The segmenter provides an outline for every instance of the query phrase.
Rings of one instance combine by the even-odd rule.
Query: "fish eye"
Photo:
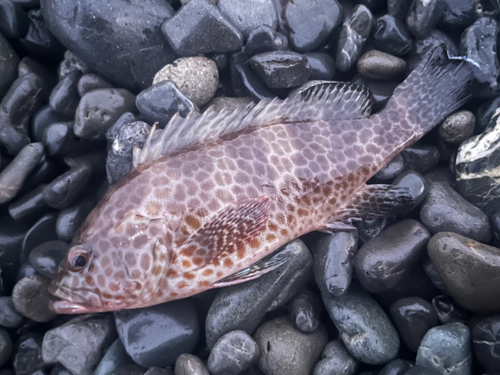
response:
[[[77,272],[81,270],[87,265],[89,257],[88,251],[84,249],[76,249],[71,251],[68,257],[69,269],[72,271]]]

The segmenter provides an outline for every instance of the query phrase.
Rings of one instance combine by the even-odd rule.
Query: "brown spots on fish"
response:
[[[161,206],[157,203],[153,202],[151,202],[146,205],[146,213],[150,216],[155,217],[161,214]]]
[[[193,256],[197,248],[195,245],[190,245],[180,251],[180,255],[182,255],[188,257]]]
[[[268,228],[270,231],[277,232],[278,228],[279,227],[275,224],[271,223],[268,226]]]
[[[181,281],[177,283],[177,288],[182,289],[186,288],[188,285],[188,283],[184,281]]]
[[[239,249],[238,248],[237,254],[239,259],[243,259],[246,253],[246,251],[244,247],[243,247]]]
[[[199,257],[194,257],[192,261],[194,265],[199,266],[203,263],[203,259]]]
[[[140,235],[135,238],[134,239],[132,244],[135,249],[140,249],[145,245],[148,243],[148,239],[147,235],[143,234],[141,235]]]
[[[110,294],[106,292],[105,291],[102,295],[103,297],[107,299],[111,299],[112,298],[111,294]]]
[[[209,268],[208,268],[204,270],[203,273],[204,276],[211,276],[213,274],[213,270]]]
[[[149,254],[145,253],[141,256],[140,266],[143,271],[147,271],[149,268],[151,264],[151,260]]]
[[[142,275],[141,271],[140,271],[137,269],[133,269],[131,272],[131,274],[132,278],[137,279],[139,279]]]
[[[169,271],[167,273],[167,277],[173,278],[177,276],[178,275],[177,271],[176,271],[173,269],[169,269]]]
[[[100,273],[97,277],[97,283],[99,287],[104,288],[106,284],[105,277],[101,274]]]
[[[217,277],[220,278],[224,275],[223,274],[221,271],[218,271],[216,274]]]
[[[270,242],[273,242],[276,238],[276,236],[272,234],[268,234],[266,237],[266,240]]]
[[[170,292],[170,297],[173,297],[174,298],[178,296],[178,293],[174,292]]]
[[[195,230],[196,230],[201,227],[201,224],[199,220],[195,217],[191,215],[187,215],[185,220],[188,225]]]
[[[99,243],[100,250],[102,250],[102,252],[106,252],[109,249],[110,245],[108,241],[103,239],[104,240],[100,240]]]
[[[104,271],[106,277],[111,277],[113,273],[113,269],[110,267],[109,267],[105,269],[105,273]]]
[[[89,276],[86,276],[85,280],[88,285],[92,287],[96,286],[95,285],[95,284],[94,280],[92,276],[88,275]]]
[[[188,260],[183,260],[182,263],[182,267],[186,268],[190,268],[192,265],[192,263]]]
[[[161,273],[161,267],[157,265],[153,267],[152,274],[155,276],[159,276]]]
[[[207,281],[202,281],[198,282],[198,287],[203,288],[211,286],[209,285],[211,284]]]
[[[117,292],[119,289],[119,285],[117,283],[111,282],[109,284],[109,289],[113,292]]]
[[[257,249],[260,245],[260,241],[256,238],[252,238],[249,242],[249,246],[254,249]]]
[[[226,258],[223,263],[226,268],[230,268],[233,267],[234,264],[232,260],[228,258]]]
[[[288,236],[289,233],[287,229],[282,229],[281,231],[281,235],[285,237]]]
[[[304,217],[308,216],[308,212],[305,210],[301,208],[299,208],[297,212],[297,213],[299,216],[300,217]]]
[[[185,272],[183,275],[184,278],[188,280],[191,280],[195,278],[195,275],[193,273],[189,272]]]

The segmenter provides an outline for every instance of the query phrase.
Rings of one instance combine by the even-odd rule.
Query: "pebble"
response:
[[[355,64],[362,53],[364,45],[371,32],[373,24],[373,15],[369,9],[365,6],[360,4],[355,7],[351,15],[345,20],[341,30],[337,45],[336,56],[336,68],[342,72],[348,71]]]
[[[78,82],[82,74],[80,71],[72,71],[59,81],[59,82],[52,91],[49,100],[49,104],[53,110],[65,116],[73,116],[80,100],[77,88]]]
[[[482,133],[491,123],[494,127],[494,123],[496,123],[496,119],[498,116],[493,115],[500,106],[500,96],[496,97],[492,98],[485,101],[479,106],[475,114],[476,123],[476,127],[475,132],[478,133]]]
[[[422,257],[422,265],[424,269],[425,272],[431,281],[442,293],[447,295],[449,294],[447,290],[445,285],[441,279],[434,265],[430,259],[427,253],[424,253]]]
[[[273,29],[277,29],[278,19],[278,15],[273,0],[218,0],[218,6],[221,12],[241,33],[245,40],[253,30],[262,25],[267,25]]]
[[[50,280],[40,275],[36,274],[34,276],[26,277],[17,282],[12,292],[12,301],[17,311],[26,317],[36,322],[46,322],[54,318],[56,314],[49,310],[49,305],[50,295],[48,291]]]
[[[370,79],[380,80],[383,81],[401,77],[404,73],[406,69],[406,62],[402,59],[377,50],[372,50],[365,53],[357,62],[357,68],[360,74]]]
[[[373,45],[381,51],[396,56],[401,56],[405,55],[412,50],[413,44],[411,36],[404,23],[393,15],[389,14],[385,14],[377,19],[373,28],[372,37]],[[400,3],[404,3],[406,1],[400,1]]]
[[[27,177],[41,160],[43,153],[43,145],[40,143],[30,143],[21,150],[10,164],[1,171],[0,176],[0,204],[5,203],[13,199],[18,193]]]
[[[340,339],[335,339],[327,344],[322,354],[321,359],[315,366],[312,375],[351,375],[355,374],[360,364],[351,356]]]
[[[464,110],[455,113],[447,117],[439,126],[438,130],[441,137],[446,142],[454,144],[458,144],[463,142],[473,134],[475,126],[475,118],[473,113],[469,111]]]
[[[143,374],[146,375],[174,375],[174,371],[172,369],[168,368],[163,368],[152,366]],[[96,375],[98,374],[93,374]]]
[[[161,67],[169,63],[175,59],[175,55],[164,39],[160,28],[163,21],[174,15],[174,10],[167,2],[158,0],[151,0],[145,9],[143,1],[133,0],[123,3],[119,0],[96,3],[92,0],[74,0],[62,2],[55,0],[47,0],[42,3],[42,10],[48,27],[67,49],[75,53],[91,70],[95,71],[111,82],[115,83],[119,86],[135,92],[150,86],[154,75]],[[101,27],[97,27],[95,20],[99,20]]]
[[[422,174],[425,173],[434,167],[439,161],[440,157],[440,153],[438,149],[432,145],[420,144],[416,144],[409,147],[401,152],[401,156],[403,157],[405,167],[416,171]]]
[[[263,99],[271,99],[276,96],[270,92],[266,84],[261,81],[256,75],[247,65],[249,57],[246,53],[241,52],[233,55],[230,61],[231,78],[233,86],[233,90],[235,94],[253,97],[254,100],[259,101]]]
[[[373,181],[379,183],[387,183],[393,181],[396,177],[402,173],[405,168],[404,160],[400,154],[398,154],[390,161],[378,172],[373,176]]]
[[[0,328],[0,367],[4,365],[9,359],[12,353],[13,348],[13,344],[10,336],[8,332],[4,329]]]
[[[432,301],[434,308],[437,313],[440,324],[447,324],[456,322],[465,323],[469,320],[471,314],[457,303],[457,302],[447,295],[440,295],[433,298]]]
[[[323,350],[328,340],[328,335],[325,328],[321,323],[316,331],[309,333],[304,333],[294,328],[287,317],[279,317],[262,324],[253,336],[260,350],[260,357],[257,363],[260,369],[267,375],[299,375],[311,373]],[[289,355],[293,352],[293,356]]]
[[[0,216],[0,267],[3,268],[4,278],[6,277],[5,272],[12,270],[12,274],[9,271],[9,276],[15,276],[18,271],[13,269],[12,264],[19,264],[19,253],[22,246],[22,243],[26,233],[26,227],[14,221],[10,216],[3,212]]]
[[[106,351],[103,357],[100,361],[98,366],[94,372],[94,375],[110,375],[115,373],[115,371],[121,367],[135,363],[133,361],[127,353],[120,339],[118,337],[111,345]]]
[[[64,58],[58,66],[57,71],[59,82],[63,79],[68,75],[74,72],[80,72],[81,74],[85,74],[89,72],[89,67],[77,56],[68,49],[64,54]]]
[[[432,234],[445,231],[453,232],[483,242],[489,242],[491,238],[491,227],[487,216],[479,209],[467,201],[458,193],[445,181],[431,181],[427,178],[429,185],[429,191],[421,207],[420,216],[420,220]]]
[[[50,372],[50,375],[72,375],[71,372],[70,372],[63,366],[59,364],[58,364],[54,366]]]
[[[56,75],[54,74],[53,70],[41,64],[29,56],[25,56],[20,62],[18,66],[18,76],[20,77],[24,75],[32,73],[37,75],[42,81],[42,93],[41,95],[43,102],[48,102],[51,93],[53,89],[57,83]]]
[[[422,341],[417,353],[416,364],[436,370],[443,374],[456,375],[468,375],[472,373],[472,359],[470,330],[463,323],[451,323],[432,328],[427,332]]]
[[[8,90],[11,84],[15,81],[16,77],[16,73],[18,66],[19,62],[19,58],[14,50],[9,43],[3,36],[0,32],[0,98],[3,97]]]
[[[438,325],[438,317],[434,309],[432,304],[419,297],[407,297],[398,300],[391,305],[390,310],[390,314],[403,342],[406,344],[411,351],[416,352],[424,336],[429,329]]]
[[[63,209],[72,205],[79,197],[86,187],[91,178],[92,170],[91,166],[87,163],[83,163],[72,168],[52,181],[45,189],[43,195],[45,202],[51,207],[57,209]]]
[[[487,373],[496,374],[500,368],[500,342],[498,339],[500,336],[500,315],[496,315],[494,316],[486,317],[473,325],[472,330],[472,340],[476,357]]]
[[[358,249],[358,244],[357,237],[354,233],[346,232],[338,232],[331,234],[318,234],[318,240],[312,249],[314,277],[321,293],[328,297],[340,296],[346,293],[350,285],[353,271],[353,259]]]
[[[132,93],[125,89],[100,89],[89,92],[82,97],[76,112],[74,130],[75,135],[83,139],[98,140],[104,140],[106,132],[119,118],[125,112],[134,112],[136,109],[135,102],[136,98]]]
[[[429,240],[430,235],[426,228],[417,221],[409,219],[405,219],[385,229],[378,235],[363,245],[358,251],[353,263],[356,274],[358,280],[365,289],[372,293],[378,293],[387,291],[397,286],[402,279],[409,274],[413,267],[419,260]]]
[[[400,345],[399,335],[386,314],[377,302],[365,291],[359,287],[356,283],[352,283],[347,293],[342,296],[330,298],[323,295],[323,301],[330,317],[339,331],[339,336],[352,356],[361,362],[368,364],[375,365],[383,364],[395,358],[398,352]]]
[[[80,96],[83,97],[87,93],[91,91],[103,89],[110,89],[114,86],[108,81],[99,75],[92,73],[88,73],[83,75],[78,82],[77,89]]]
[[[307,53],[303,55],[307,58],[309,64],[311,73],[309,77],[309,81],[316,80],[324,80],[328,81],[332,80],[335,74],[335,63],[333,58],[329,54],[323,53]]]
[[[182,354],[176,359],[175,366],[175,375],[210,375],[204,364],[200,358],[194,355],[185,353],[187,354]]]
[[[317,329],[319,325],[319,316],[321,312],[322,304],[318,296],[310,289],[304,289],[295,296],[293,300],[289,303],[290,319],[296,328],[303,332],[308,333]]]
[[[79,138],[74,134],[74,121],[68,121],[64,122],[59,122],[53,123],[46,128],[43,135],[42,140],[49,155],[58,157],[73,156],[87,152],[96,147],[95,143],[90,141]]]
[[[208,358],[207,366],[211,374],[216,375],[237,375],[251,367],[256,362],[260,355],[259,347],[252,337],[245,332],[240,330],[229,332],[221,337],[214,345]]]
[[[489,17],[481,17],[476,21],[462,33],[460,41],[460,53],[475,61],[479,65],[481,73],[483,73],[482,79],[489,81],[489,86],[476,95],[481,98],[488,98],[496,96],[500,93],[500,83],[496,80],[500,72],[500,66],[497,54],[497,39],[500,29],[498,22],[494,19]]]
[[[85,199],[78,203],[61,211],[58,216],[56,226],[56,232],[58,236],[61,240],[70,242],[77,230],[81,225],[85,219],[95,206],[95,202],[91,199]]]
[[[34,142],[41,142],[43,139],[43,135],[46,129],[52,124],[58,122],[63,122],[72,120],[72,118],[59,113],[55,111],[48,105],[46,105],[39,109],[33,116],[31,121],[30,132],[31,137]]]
[[[164,128],[167,123],[175,113],[179,112],[184,117],[192,111],[196,109],[195,105],[186,97],[182,93],[172,81],[162,81],[139,93],[136,98],[136,105],[143,118],[152,123],[159,122],[160,128]],[[187,6],[192,3],[190,2]]]
[[[286,263],[280,267],[256,279],[238,285],[230,286],[219,291],[209,309],[206,320],[206,340],[208,347],[213,347],[216,341],[225,334],[234,330],[245,330],[249,335],[253,333],[266,313],[287,303],[298,291],[302,289],[312,276],[312,258],[309,251],[302,241],[298,239],[290,242],[277,252],[277,256],[287,259]]]
[[[16,375],[31,375],[45,367],[46,367],[42,359],[42,341],[43,337],[40,333],[30,333],[24,334],[17,340],[15,349],[14,350],[14,356],[12,360],[12,364]]]
[[[378,375],[401,375],[406,374],[409,369],[412,368],[412,364],[407,361],[399,359],[395,359],[385,365],[380,371]]]
[[[57,217],[57,212],[50,212],[45,214],[27,231],[24,237],[22,242],[21,259],[21,263],[29,262],[29,255],[32,250],[37,246],[42,243],[58,239],[55,229],[56,225]]]
[[[22,8],[21,6],[15,3],[8,0],[0,0],[0,33],[9,38],[15,39],[24,37],[28,32],[30,21],[30,19],[27,14]]]
[[[14,305],[11,297],[0,297],[0,326],[8,328],[16,328],[20,326],[23,320],[23,316],[19,314]]]
[[[406,170],[397,177],[392,183],[397,186],[409,188],[411,194],[414,200],[413,208],[417,207],[425,198],[428,192],[427,183],[424,177],[419,173],[413,170]]]
[[[199,341],[199,325],[196,307],[191,299],[183,299],[144,308],[129,310],[121,310],[114,313],[119,336],[127,352],[136,363],[147,368],[151,366],[163,367],[174,364],[176,359],[180,354],[191,352]]]
[[[60,363],[74,375],[91,375],[95,367],[100,361],[104,354],[104,350],[116,339],[116,331],[112,316],[105,314],[94,314],[92,315],[84,315],[74,318],[62,325],[47,331],[43,338],[42,351],[43,361],[47,364],[51,364]]]
[[[439,274],[451,296],[462,306],[471,311],[482,313],[493,313],[500,312],[500,301],[494,297],[500,295],[500,284],[490,282],[500,274],[500,249],[484,244],[451,232],[442,232],[433,236],[428,245],[428,253]]]
[[[288,40],[286,36],[267,25],[260,25],[250,32],[247,39],[245,46],[245,52],[251,56],[257,54],[288,49]]]
[[[443,9],[441,17],[439,21],[439,26],[445,30],[456,30],[461,31],[472,24],[478,17],[477,6],[475,0],[462,0],[458,1],[450,0],[442,0],[442,4]]]
[[[20,194],[25,194],[36,187],[49,182],[56,178],[60,174],[64,172],[65,168],[59,161],[53,158],[48,157],[47,153],[44,153],[39,163],[31,173],[23,185],[23,187],[20,192]]]
[[[183,95],[197,106],[201,107],[212,99],[218,87],[219,79],[219,73],[216,65],[214,61],[208,58],[200,56],[188,57],[177,59],[171,64],[165,66],[156,74],[153,81],[153,85],[163,81],[171,80]]]
[[[36,274],[36,270],[34,269],[30,263],[25,263],[20,266],[18,273],[16,277],[16,281],[19,281],[24,278],[32,276]]]
[[[413,0],[406,19],[406,25],[415,38],[419,38],[421,39],[427,37],[437,24],[441,16],[443,8],[441,0]]]
[[[237,28],[223,16],[218,7],[207,0],[190,0],[187,4],[180,9],[174,16],[166,20],[162,26],[162,31],[168,42],[176,53],[181,56],[193,56],[206,53],[221,53],[237,51],[243,46],[243,36]]]
[[[333,31],[340,27],[344,16],[343,8],[337,0],[321,0],[317,1],[305,0],[288,1],[284,7],[284,15],[287,25],[290,30],[290,43],[294,50],[298,52],[310,52],[315,50],[327,41]]]
[[[415,365],[404,374],[407,375],[440,375],[443,374],[435,369],[426,367],[419,365]]]
[[[249,60],[249,64],[269,88],[286,88],[297,87],[307,82],[311,73],[309,64],[307,58],[299,53],[288,51],[275,51],[259,54],[254,56]]]
[[[50,241],[41,244],[34,248],[30,253],[29,258],[32,265],[38,273],[50,279],[54,279],[60,264],[65,258],[69,249],[68,243],[61,241]]]

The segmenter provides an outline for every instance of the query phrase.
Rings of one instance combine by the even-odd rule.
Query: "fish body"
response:
[[[374,215],[386,215],[396,212],[399,207],[411,204],[411,195],[405,189],[387,185],[366,185],[367,181],[400,151],[413,143],[469,98],[471,84],[475,78],[467,61],[450,61],[439,53],[414,71],[399,88],[381,113],[369,117],[372,96],[363,87],[341,83],[319,85],[296,98],[264,102],[227,113],[192,114],[186,119],[174,118],[158,137],[153,131],[143,149],[134,156],[135,168],[110,189],[76,234],[67,258],[62,264],[49,291],[61,299],[52,303],[51,308],[58,313],[81,313],[144,307],[190,296],[215,287],[236,284],[259,276],[281,264],[266,258],[286,242],[314,230],[339,230],[350,228],[351,221]],[[436,80],[452,86],[439,89]]]

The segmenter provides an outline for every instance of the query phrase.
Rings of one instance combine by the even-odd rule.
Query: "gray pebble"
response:
[[[77,88],[78,82],[82,74],[78,69],[70,72],[58,82],[52,91],[49,100],[49,104],[54,111],[66,116],[73,116],[80,100]]]
[[[245,47],[244,51],[249,55],[253,55],[266,52],[281,50],[288,50],[288,40],[285,36],[269,26],[265,25],[261,25],[250,32]]]
[[[78,82],[77,89],[80,96],[83,97],[87,93],[94,90],[111,88],[114,86],[105,79],[98,75],[93,73],[89,73],[83,75]]]
[[[94,207],[96,203],[91,199],[85,199],[80,202],[72,206],[62,210],[61,211],[58,216],[56,224],[56,232],[59,238],[64,241],[71,241],[74,235],[85,219]]]
[[[11,355],[13,348],[13,344],[9,334],[6,330],[0,328],[0,367],[2,367],[9,359]]]
[[[406,373],[412,366],[411,367],[412,364],[408,361],[403,360],[399,359],[395,359],[390,362],[382,368],[378,375],[402,375]]]
[[[26,55],[19,64],[18,69],[18,76],[20,77],[26,74],[34,73],[43,80],[42,89],[42,96],[44,102],[48,102],[51,92],[56,85],[57,84],[57,80],[53,70],[43,65],[36,60]]]
[[[446,142],[454,144],[458,144],[462,142],[468,138],[473,134],[475,126],[475,117],[473,113],[469,111],[464,110],[455,113],[447,117],[444,122],[440,124],[438,129],[440,137]]]
[[[7,92],[11,84],[15,81],[16,77],[16,73],[18,66],[19,62],[19,58],[14,50],[10,45],[3,35],[0,34],[0,99]]]
[[[305,289],[296,295],[293,300],[289,304],[290,318],[295,327],[301,331],[307,333],[316,330],[319,325],[319,314],[320,316],[322,306],[321,301],[317,295],[310,289]]]
[[[38,322],[46,322],[52,319],[57,315],[49,309],[49,302],[51,298],[48,289],[51,281],[49,279],[37,274],[29,277],[26,277],[17,282],[12,293],[12,301],[17,311],[26,317]]]
[[[367,52],[358,60],[357,65],[358,72],[363,76],[367,78],[384,81],[402,77],[406,69],[406,62],[400,58],[378,50],[372,50]]]
[[[209,355],[207,366],[211,374],[216,375],[237,375],[251,367],[257,360],[260,354],[259,348],[253,338],[244,331],[231,331],[223,336],[216,342]]]
[[[174,375],[174,371],[172,369],[168,368],[164,368],[152,366],[143,374],[146,375]],[[93,375],[97,375],[99,374],[95,374]]]
[[[406,18],[406,23],[409,30],[415,37],[421,39],[429,35],[431,31],[435,28],[442,14],[442,2],[439,0],[413,0]]]
[[[433,284],[443,293],[449,296],[449,292],[447,290],[446,286],[443,282],[437,271],[436,267],[434,265],[428,255],[426,251],[422,257],[422,265],[425,272]]]
[[[313,375],[354,375],[359,367],[358,361],[352,357],[352,355],[348,352],[343,343],[339,338],[328,343],[323,352],[321,360],[316,365],[313,372]]]
[[[218,0],[218,6],[221,11],[227,18],[242,34],[245,39],[249,36],[250,32],[259,26],[266,25],[274,29],[277,29],[278,19],[278,15],[273,0]]]
[[[458,304],[454,299],[447,295],[437,295],[432,300],[432,304],[437,314],[440,324],[445,324],[457,322],[466,324],[470,317],[471,313]]]
[[[0,326],[11,328],[16,328],[21,324],[23,320],[23,316],[19,314],[14,305],[11,297],[0,297]]]
[[[181,354],[177,359],[175,363],[175,375],[210,375],[204,364],[201,359],[194,355],[190,354]]]
[[[64,58],[59,65],[57,71],[59,81],[63,80],[65,77],[74,72],[80,72],[81,75],[89,72],[89,67],[78,57],[74,53],[68,50],[64,54]]]
[[[50,279],[54,279],[60,264],[66,256],[69,248],[69,244],[62,241],[50,241],[48,242],[42,243],[32,250],[29,255],[30,262],[38,273]]]
[[[121,367],[134,363],[133,361],[127,353],[120,339],[118,337],[111,345],[106,351],[105,355],[103,357],[100,361],[98,366],[93,375],[110,375],[116,370]]]

